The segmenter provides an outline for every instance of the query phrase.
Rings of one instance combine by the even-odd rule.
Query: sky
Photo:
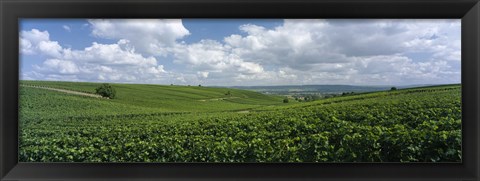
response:
[[[295,85],[333,84],[352,85],[403,85],[460,83],[461,75],[461,19],[436,20],[396,19],[237,19],[22,19],[19,24],[20,60],[20,80],[43,80],[95,82],[191,85],[220,86]]]

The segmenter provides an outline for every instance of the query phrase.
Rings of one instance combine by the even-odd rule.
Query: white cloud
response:
[[[133,46],[137,49],[137,51],[143,54],[156,55],[161,55],[165,56],[168,52],[170,47],[172,47],[176,42],[176,40],[184,37],[190,34],[190,33],[183,25],[181,20],[177,19],[104,19],[93,19],[89,20],[92,30],[92,35],[102,38],[119,40],[124,39],[129,40]]]
[[[71,28],[69,26],[65,25],[63,25],[62,28],[67,31],[70,32],[71,32]]]
[[[59,42],[53,41],[42,41],[37,44],[37,46],[38,50],[43,53],[54,57],[60,57],[62,53],[63,49],[58,43]]]
[[[21,41],[25,42],[22,46],[22,53],[28,54],[35,53],[49,57],[41,65],[33,65],[33,71],[21,74],[24,77],[30,79],[65,80],[92,81],[140,82],[154,82],[168,78],[170,73],[164,69],[163,65],[159,65],[156,58],[152,56],[146,57],[136,52],[128,40],[123,39],[113,44],[102,44],[93,42],[91,46],[87,47],[82,50],[72,50],[61,47],[57,41],[50,41],[48,31],[42,32],[34,29],[30,31],[23,31],[21,35]]]
[[[35,53],[34,48],[32,44],[29,40],[22,38],[21,37],[19,41],[20,47],[20,53],[30,55],[30,54],[34,54]]]
[[[37,44],[42,41],[49,41],[49,33],[46,31],[40,31],[37,29],[33,29],[30,31],[21,31],[19,36],[27,40],[33,44]]]
[[[246,24],[239,27],[242,34],[234,34],[224,37],[223,41],[204,39],[195,43],[188,43],[178,41],[191,33],[184,27],[181,20],[102,20],[96,19],[88,21],[94,37],[116,40],[114,44],[104,44],[93,42],[92,45],[82,50],[74,50],[63,48],[58,42],[50,40],[48,32],[34,29],[21,32],[20,42],[22,54],[38,53],[51,57],[29,74],[21,75],[28,78],[42,77],[47,79],[54,79],[69,74],[65,77],[77,80],[100,81],[167,83],[221,85],[266,85],[305,84],[398,84],[451,83],[460,82],[460,60],[461,56],[460,37],[460,20],[285,20],[283,24],[273,28],[268,28],[251,24]],[[176,69],[168,70],[163,65],[170,63],[165,61],[172,61]]]
[[[284,24],[272,29],[250,24],[239,26],[240,30],[247,34],[243,36],[235,34],[224,38],[224,44],[213,40],[203,40],[197,43],[176,45],[173,50],[175,58],[174,62],[186,66],[188,72],[205,71],[211,72],[208,78],[209,83],[222,85],[251,84],[259,85],[266,84],[400,84],[459,82],[460,78],[460,69],[455,69],[460,60],[459,21],[411,20],[362,20],[358,21],[350,20],[331,21],[321,20],[285,20]],[[420,52],[429,55],[425,57],[415,57],[408,54]]]
[[[42,72],[47,72],[55,74],[57,73],[62,74],[74,74],[79,73],[79,70],[77,66],[74,62],[70,61],[54,59],[47,59],[47,60],[43,62],[43,66],[35,66],[36,69]]]
[[[59,57],[61,56],[63,49],[59,44],[57,41],[52,41],[51,42],[49,33],[46,31],[40,31],[36,29],[33,29],[29,31],[22,31],[21,30],[19,40],[20,38],[20,53],[30,55],[39,53],[58,58]]]
[[[315,83],[374,84],[409,84],[415,82],[433,83],[460,82],[460,69],[456,69],[460,63],[460,20],[454,20],[318,20],[285,20],[283,25],[270,29],[254,25],[244,25],[239,28],[247,35],[232,35],[224,39],[226,46],[231,48],[231,52],[246,62],[255,62],[264,67],[269,66],[277,67],[277,78],[281,78],[279,68],[289,69],[292,75],[296,75],[299,82]],[[422,53],[428,55],[424,57],[415,57],[413,53]],[[451,72],[447,76],[444,72]],[[428,67],[428,70],[419,70]]]
[[[268,77],[269,72],[266,71],[259,63],[246,61],[232,52],[231,48],[213,40],[204,40],[193,44],[178,44],[173,50],[174,57],[174,62],[181,65],[185,65],[186,67],[185,73],[192,72],[197,72],[199,78],[209,78],[209,83],[217,82],[223,84],[227,81],[231,83],[237,83],[244,80],[262,80]]]
[[[156,66],[157,60],[153,56],[145,57],[140,54],[136,53],[134,49],[129,48],[128,44],[124,41],[120,40],[115,44],[101,44],[94,42],[91,46],[86,48],[83,50],[78,50],[70,51],[66,52],[64,58],[69,59],[73,59],[88,63],[99,65],[112,66],[124,65],[125,66],[140,66],[138,65],[147,66]]]
[[[201,71],[196,73],[198,74],[197,75],[201,78],[208,78],[209,72],[205,72]]]

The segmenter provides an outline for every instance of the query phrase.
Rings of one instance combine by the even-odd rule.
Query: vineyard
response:
[[[262,94],[250,91],[234,89],[190,86],[113,84],[117,91],[117,99],[100,99],[29,87],[20,87],[20,121],[19,162],[460,162],[462,158],[461,149],[461,85],[450,85],[368,93],[364,94],[334,97],[311,102],[299,102],[282,103],[282,97]],[[92,93],[99,84],[89,83],[22,81],[23,84],[52,87]]]

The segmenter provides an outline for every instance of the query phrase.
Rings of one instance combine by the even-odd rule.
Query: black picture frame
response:
[[[480,4],[478,0],[296,0],[155,0],[119,0],[115,1],[105,0],[0,0],[0,133],[0,180],[210,180],[393,180],[397,181],[405,180],[475,181],[480,179],[480,123],[480,95]],[[462,163],[260,163],[121,163],[17,163],[18,145],[18,107],[19,55],[18,22],[19,18],[421,18],[456,18],[461,19],[462,71]]]

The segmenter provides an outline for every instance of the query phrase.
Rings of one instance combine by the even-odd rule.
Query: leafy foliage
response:
[[[118,98],[110,101],[99,99],[76,96],[40,89],[22,87],[20,91],[20,141],[19,158],[21,162],[457,162],[461,160],[461,95],[460,86],[449,86],[400,90],[338,97],[309,102],[293,104],[283,104],[276,98],[269,99],[253,93],[235,92],[235,96],[245,95],[250,97],[220,100],[209,100],[225,94],[225,89],[211,89],[207,87],[166,86],[164,87],[136,85],[136,90],[131,87],[118,85],[120,90]],[[175,101],[180,103],[171,102],[170,107],[161,107],[166,104],[155,104],[148,98],[167,88],[174,90],[170,95],[198,96],[181,99],[176,97]],[[138,96],[135,100],[127,97],[128,90],[135,92],[153,92],[144,98]],[[194,90],[186,95],[179,92]],[[239,110],[250,110],[240,114]],[[131,101],[140,102],[134,105]]]
[[[103,97],[107,97],[111,99],[115,98],[116,92],[116,91],[111,85],[104,83],[106,84],[103,84],[99,87],[95,89],[97,94],[101,95]]]

